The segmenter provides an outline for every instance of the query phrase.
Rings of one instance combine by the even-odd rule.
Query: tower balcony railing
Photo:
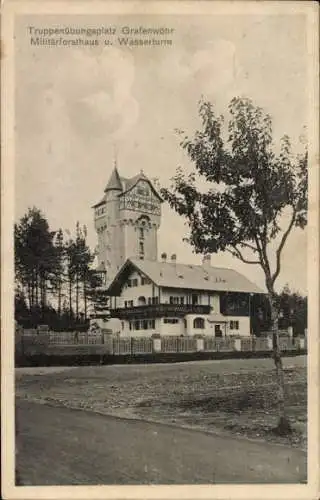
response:
[[[210,314],[212,308],[210,305],[188,304],[146,304],[135,306],[110,309],[110,316],[121,319],[138,318],[151,318],[166,316],[179,316],[183,317],[187,314]]]

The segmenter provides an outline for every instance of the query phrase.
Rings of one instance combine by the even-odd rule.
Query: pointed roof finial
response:
[[[118,169],[117,168],[118,158],[118,153],[116,143],[114,143],[114,168]]]
[[[104,191],[114,190],[118,190],[122,191],[122,187],[120,177],[116,167],[115,167],[112,172],[110,178],[106,187]]]
[[[110,177],[107,185],[104,191],[105,192],[109,191],[110,190],[121,190],[122,192],[122,186],[120,177],[117,168],[117,152],[115,144],[114,145],[114,167]]]

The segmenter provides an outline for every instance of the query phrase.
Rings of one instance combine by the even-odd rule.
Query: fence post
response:
[[[132,336],[130,339],[130,355],[134,354],[134,347],[133,349],[134,343],[134,339]]]
[[[204,351],[204,339],[201,335],[195,337],[196,341],[196,351],[199,352]]]
[[[156,352],[161,352],[161,341],[160,334],[154,334],[152,335],[153,351]]]
[[[273,340],[271,336],[267,336],[267,348],[268,350],[272,350],[273,348]]]
[[[237,351],[241,351],[241,339],[239,338],[235,338],[234,341],[234,349]]]

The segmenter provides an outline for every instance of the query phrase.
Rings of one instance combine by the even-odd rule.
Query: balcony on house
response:
[[[168,303],[164,304],[146,304],[121,308],[110,309],[111,317],[115,317],[120,319],[139,318],[151,318],[171,316],[178,316],[182,317],[188,314],[210,314],[211,310],[211,305],[187,304],[173,304]]]

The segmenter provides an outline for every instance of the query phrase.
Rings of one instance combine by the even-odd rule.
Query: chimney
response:
[[[211,267],[211,255],[209,254],[205,254],[203,257],[203,259],[202,266],[206,268]]]
[[[172,254],[171,257],[171,262],[174,264],[176,264],[177,257],[176,254]]]
[[[163,261],[165,263],[167,258],[167,254],[166,253],[162,253],[161,256],[162,263]]]

